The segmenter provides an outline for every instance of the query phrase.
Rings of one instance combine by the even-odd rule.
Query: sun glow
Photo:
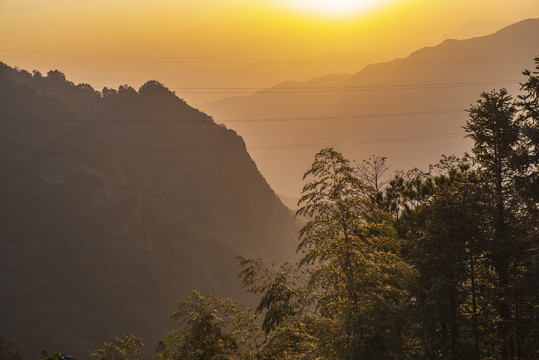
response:
[[[309,13],[313,15],[328,17],[352,17],[360,15],[380,7],[385,4],[393,0],[277,0],[282,3],[297,10],[305,13]]]

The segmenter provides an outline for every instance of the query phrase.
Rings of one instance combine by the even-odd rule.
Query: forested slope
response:
[[[261,175],[246,150],[243,140],[235,132],[215,124],[211,118],[188,105],[159,83],[150,80],[137,91],[127,86],[99,93],[86,84],[73,85],[60,71],[52,71],[45,75],[18,70],[0,64],[0,272],[0,337],[12,339],[27,358],[36,358],[41,350],[66,352],[81,358],[108,339],[129,331],[143,337],[149,353],[172,324],[168,318],[179,298],[196,288],[205,293],[246,298],[237,279],[238,269],[236,257],[241,254],[261,255],[279,258],[295,249],[297,234],[291,212],[282,204]]]

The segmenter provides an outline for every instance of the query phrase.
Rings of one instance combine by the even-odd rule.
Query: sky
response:
[[[0,61],[29,71],[37,70],[45,74],[50,70],[59,69],[74,83],[88,83],[98,90],[128,84],[136,88],[149,80],[159,80],[191,105],[202,110],[211,109],[216,100],[239,95],[245,95],[290,80],[303,81],[330,74],[355,74],[369,64],[407,57],[410,53],[428,46],[436,46],[448,38],[463,39],[490,34],[506,26],[528,18],[539,18],[539,0],[205,0],[0,0]],[[290,151],[255,151],[256,146],[295,143],[313,143],[314,133],[326,142],[331,140],[326,132],[302,123],[296,126],[303,135],[294,138],[291,123],[266,130],[272,123],[255,125],[228,122],[227,126],[235,130],[244,138],[250,153],[263,175],[278,193],[296,197],[301,189],[301,173],[310,163],[314,149]],[[348,146],[354,159],[360,159],[373,152],[393,155],[394,167],[403,169],[437,160],[440,151],[453,153],[464,147],[450,139],[443,150],[439,141],[373,146]],[[348,132],[344,128],[347,144],[359,139],[390,137],[385,129],[380,133]],[[218,121],[245,116],[240,108],[229,116],[214,109],[212,116]],[[407,129],[411,136],[427,135],[428,126]],[[356,110],[360,114],[380,112],[374,108]],[[286,109],[298,116],[306,116],[293,112],[298,108],[295,104]],[[286,106],[281,102],[274,110],[283,110]],[[257,114],[256,118],[269,117],[267,113]],[[284,99],[290,104],[294,104],[294,97]],[[404,136],[398,129],[393,137]],[[431,129],[435,134],[442,130]]]
[[[72,81],[89,83],[99,90],[104,86],[115,87],[125,83],[138,87],[146,80],[153,79],[161,81],[182,95],[182,88],[204,87],[243,86],[249,88],[266,87],[285,80],[301,80],[332,73],[354,73],[369,63],[405,56],[419,48],[436,44],[449,37],[463,38],[485,34],[522,19],[539,16],[539,0],[299,0],[49,0],[0,0],[0,61],[29,70],[47,71],[51,69],[61,69]],[[227,94],[200,94],[184,90],[183,97],[194,105],[221,98]]]

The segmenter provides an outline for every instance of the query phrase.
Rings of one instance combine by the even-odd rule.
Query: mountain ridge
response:
[[[12,339],[28,358],[37,357],[40,351],[62,351],[81,359],[104,342],[128,332],[141,336],[146,344],[145,357],[150,356],[158,340],[174,326],[168,317],[175,309],[176,302],[195,288],[204,293],[234,297],[248,303],[252,300],[242,289],[236,257],[240,255],[262,256],[280,260],[296,249],[297,228],[292,213],[280,201],[260,173],[245,149],[245,143],[235,132],[213,122],[212,118],[189,106],[158,82],[148,82],[137,91],[128,86],[96,92],[88,85],[70,83],[60,71],[51,71],[45,76],[0,65],[0,162],[4,171],[0,174],[0,226],[3,235],[0,244],[1,295],[0,300],[0,337]]]
[[[423,145],[411,142],[381,146],[383,139],[401,138],[419,135],[429,137],[436,135],[462,132],[466,114],[464,110],[476,101],[482,91],[489,91],[494,87],[505,87],[515,95],[519,88],[518,79],[525,68],[533,68],[533,59],[539,52],[539,19],[529,19],[508,26],[490,35],[462,40],[446,40],[440,44],[415,51],[406,58],[367,65],[359,72],[349,75],[340,87],[319,90],[315,92],[283,90],[279,93],[259,93],[239,99],[223,100],[201,105],[201,109],[211,114],[217,122],[222,121],[237,130],[244,138],[249,148],[262,145],[325,143],[337,146],[350,158],[363,159],[374,153],[387,156],[396,169],[405,169],[417,166],[425,168],[442,154],[461,154],[471,145],[465,140],[442,140],[436,144],[422,139]],[[300,170],[307,167],[310,160],[310,152],[297,149],[293,151],[258,151],[252,154],[262,172],[276,191],[289,196],[297,196],[301,190]],[[245,121],[264,117],[280,119],[316,117],[318,119],[259,123]],[[462,109],[460,114],[435,114],[443,111]],[[409,160],[403,156],[405,144],[411,151]],[[226,123],[226,119],[240,119],[244,122]],[[433,116],[413,114],[435,112]],[[370,145],[352,145],[375,141]],[[357,115],[362,115],[361,119],[352,119]],[[369,119],[369,113],[377,116]],[[411,157],[422,161],[411,161]]]

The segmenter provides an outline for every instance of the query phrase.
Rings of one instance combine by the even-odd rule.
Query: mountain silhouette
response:
[[[127,85],[98,92],[86,84],[75,85],[57,70],[44,75],[15,69],[0,62],[0,230],[0,319],[0,337],[13,340],[27,358],[36,358],[42,350],[67,353],[81,359],[105,342],[129,332],[142,337],[146,345],[146,355],[152,354],[158,341],[175,325],[167,318],[175,309],[177,301],[193,290],[249,301],[237,277],[239,270],[236,257],[243,254],[283,260],[284,254],[292,254],[296,247],[297,229],[291,211],[282,204],[261,175],[246,150],[243,140],[235,132],[215,123],[210,117],[191,107],[158,82],[150,80],[137,91]]]
[[[296,197],[300,193],[302,172],[308,167],[315,149],[327,144],[334,145],[349,158],[360,160],[374,154],[388,157],[393,169],[406,169],[417,166],[424,167],[439,160],[441,154],[461,154],[471,146],[468,140],[462,138],[467,109],[478,100],[481,92],[504,87],[516,96],[522,71],[533,68],[533,58],[539,54],[539,19],[529,19],[506,27],[491,35],[463,40],[447,40],[436,46],[421,49],[402,59],[369,65],[353,75],[336,75],[317,78],[306,82],[292,82],[282,83],[249,96],[235,97],[201,105],[201,109],[211,114],[218,122],[222,121],[243,136],[257,165],[268,181],[278,193]]]

